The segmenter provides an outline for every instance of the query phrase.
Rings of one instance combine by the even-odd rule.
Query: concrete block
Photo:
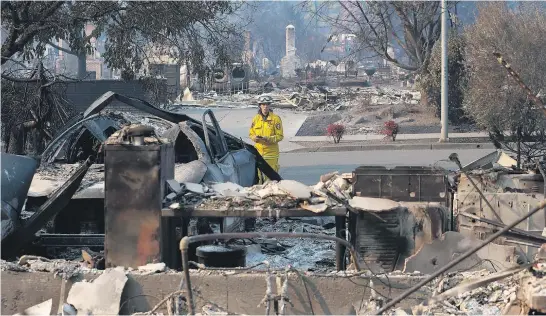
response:
[[[78,282],[73,285],[68,295],[67,302],[75,307],[78,311],[78,315],[117,315],[119,311],[122,292],[128,279],[124,272],[114,269],[106,271],[91,283],[87,282]]]
[[[53,301],[54,300],[50,299],[46,301],[28,308],[22,313],[24,314],[14,314],[17,315],[41,315],[39,316],[46,315],[51,315],[52,305]]]

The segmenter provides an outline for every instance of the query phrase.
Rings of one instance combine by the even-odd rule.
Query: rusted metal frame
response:
[[[378,188],[378,193],[374,197],[382,198],[385,197],[384,193],[388,195],[390,191],[390,198],[397,201],[401,200],[401,196],[394,197],[394,189],[391,185],[388,192],[382,189],[383,184],[384,184],[390,180],[391,184],[393,183],[393,178],[401,176],[413,176],[418,178],[421,182],[421,192],[422,190],[422,176],[426,175],[431,176],[441,176],[437,174],[425,169],[420,168],[416,170],[412,170],[412,167],[405,168],[401,170],[396,168],[390,169],[372,168],[368,170],[362,166],[356,169],[353,173],[354,182],[359,183],[358,176],[371,177],[369,178],[375,177],[373,182],[367,181],[364,180],[365,183],[377,188]],[[409,192],[409,187],[412,181],[408,179],[409,182],[403,184],[408,186],[403,190],[405,197]],[[363,196],[362,192],[357,191],[356,186],[353,193],[358,196]],[[415,200],[422,201],[422,197],[416,195]],[[445,202],[447,198],[442,198],[444,200],[434,199],[434,201]],[[444,190],[448,189],[445,181],[444,180],[445,185]],[[418,182],[413,184],[417,187]],[[447,191],[445,196],[448,196]],[[443,174],[442,177],[446,177]]]
[[[496,211],[480,189],[467,172],[463,167],[456,153],[454,153],[449,156],[450,160],[456,163],[460,170],[467,178],[474,188],[478,193],[480,196],[482,200],[484,200],[487,205],[492,212],[500,223],[504,224],[500,216]],[[520,245],[517,245],[518,248],[525,257],[528,263],[530,261],[526,253]]]
[[[195,315],[195,306],[193,298],[193,294],[190,277],[188,253],[189,244],[193,242],[207,241],[221,239],[221,240],[238,239],[263,238],[300,238],[321,239],[333,241],[344,245],[351,253],[353,263],[358,271],[360,270],[357,254],[354,248],[348,241],[337,237],[319,234],[301,233],[263,232],[265,233],[252,232],[248,233],[227,233],[198,235],[189,237],[187,236],[180,241],[180,248],[182,259],[182,263],[184,275],[181,285],[185,284],[187,293],[187,298],[190,315]]]
[[[526,214],[517,219],[500,230],[475,247],[467,251],[426,278],[410,288],[389,302],[379,310],[377,311],[377,315],[381,315],[386,311],[393,307],[401,301],[434,279],[472,255],[481,249],[525,220],[546,207],[546,200],[543,200],[539,205],[531,210]]]
[[[456,155],[452,154],[449,159],[456,163],[460,170],[467,178],[474,188],[485,202],[495,216],[499,221],[499,222],[503,223],[502,219],[485,196],[474,181],[463,167],[460,161]]]
[[[169,254],[168,242],[172,242],[172,237],[165,226],[172,218],[163,220],[161,213],[163,201],[166,194],[166,180],[174,177],[174,149],[171,143],[159,145],[155,144],[141,146],[112,144],[105,146],[105,247],[106,267],[121,265],[135,267],[157,260],[165,260],[167,264],[171,264],[172,258]],[[162,258],[163,253],[166,257]]]
[[[509,231],[509,232],[515,235],[519,235],[530,239],[533,239],[538,242],[542,243],[546,243],[546,237],[541,236],[539,235],[535,235],[527,231],[515,228],[514,228]],[[474,215],[466,212],[463,212],[459,214],[469,218],[470,218],[495,226],[499,228],[502,228],[506,226],[505,224],[496,222],[491,220]]]
[[[4,239],[2,243],[2,256],[9,256],[14,255],[20,248],[25,246],[35,238],[35,233],[41,229],[50,219],[64,209],[78,189],[83,179],[92,163],[92,160],[88,158],[78,170],[59,188],[52,195],[26,223],[23,227],[13,233]]]

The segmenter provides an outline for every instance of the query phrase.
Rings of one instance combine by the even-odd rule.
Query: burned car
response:
[[[220,127],[212,111],[207,109],[203,114],[201,122],[183,114],[166,111],[153,106],[146,101],[121,95],[111,92],[107,92],[93,103],[84,113],[79,116],[52,141],[41,156],[40,167],[34,177],[28,194],[27,209],[38,208],[48,197],[87,157],[92,157],[94,162],[68,206],[59,212],[48,232],[68,234],[97,233],[104,233],[104,172],[102,144],[113,133],[130,124],[139,124],[153,127],[155,134],[174,143],[175,179],[179,182],[232,182],[244,186],[251,186],[258,183],[258,169],[274,180],[280,180],[280,176],[266,163],[253,146],[232,135],[225,133]],[[117,111],[114,102],[131,107],[131,111]]]

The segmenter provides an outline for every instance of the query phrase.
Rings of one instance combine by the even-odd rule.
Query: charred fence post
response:
[[[162,221],[161,212],[163,200],[166,194],[166,180],[174,178],[174,149],[173,144],[154,136],[153,128],[140,125],[133,125],[125,128],[113,134],[105,143],[105,247],[106,267],[122,266],[135,268],[148,263],[164,261],[163,255],[167,255],[168,238],[162,238],[169,225],[161,225]]]

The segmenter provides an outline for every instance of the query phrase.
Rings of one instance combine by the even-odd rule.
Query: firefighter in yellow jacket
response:
[[[279,172],[279,147],[278,143],[284,139],[282,122],[279,116],[273,113],[270,107],[273,99],[269,96],[261,96],[258,101],[259,105],[259,109],[258,114],[254,116],[249,133],[249,137],[256,143],[255,146],[258,152],[262,155],[264,159],[275,171]],[[266,180],[266,177],[260,173],[259,176],[262,183]]]

